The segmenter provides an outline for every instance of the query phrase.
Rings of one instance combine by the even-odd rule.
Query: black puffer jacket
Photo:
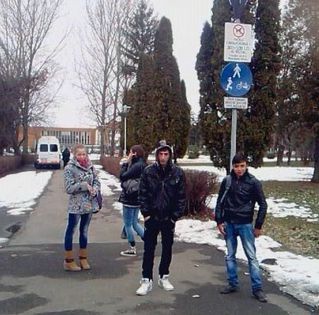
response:
[[[146,165],[145,161],[140,156],[139,158],[133,157],[132,160],[131,164],[125,163],[122,165],[120,173],[120,178],[121,184],[127,180],[129,179],[133,179],[140,178],[141,175]],[[122,191],[118,201],[126,205],[137,206],[139,205],[138,198],[138,192],[128,195],[123,187],[122,186]]]
[[[140,210],[144,217],[150,216],[160,221],[168,220],[172,219],[174,222],[183,215],[186,207],[185,184],[185,177],[182,169],[170,163],[163,169],[156,161],[155,163],[145,168],[141,178],[139,194]]]
[[[223,203],[220,202],[226,188],[226,178],[222,181],[217,201],[215,212],[215,219],[218,225],[224,222],[239,224],[243,224],[252,223],[254,214],[255,203],[257,202],[259,206],[258,214],[255,223],[255,228],[261,229],[267,212],[267,205],[260,181],[253,176],[247,170],[244,175],[238,179],[233,171],[231,173],[231,186]]]

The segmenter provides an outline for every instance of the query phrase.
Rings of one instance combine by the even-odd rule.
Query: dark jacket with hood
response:
[[[121,194],[119,198],[119,202],[129,206],[139,206],[138,197],[138,191],[135,192],[131,194],[128,194],[125,190],[125,189],[122,185],[126,180],[131,179],[139,179],[143,171],[146,166],[146,164],[143,158],[141,157],[133,157],[131,163],[123,163],[121,167],[120,175],[120,179],[122,188],[122,190]]]
[[[175,221],[183,215],[186,207],[185,182],[185,178],[184,173],[181,168],[173,164],[172,163],[172,149],[167,145],[163,145],[156,150],[156,162],[151,165],[147,166],[142,174],[141,178],[139,194],[140,208],[141,212],[144,217],[150,216],[159,221],[171,220]],[[158,160],[158,152],[164,149],[168,149],[170,156],[169,160],[165,168],[161,166]]]
[[[231,172],[231,186],[225,197],[224,201],[221,204],[221,200],[226,188],[226,177],[222,181],[217,201],[215,212],[215,219],[218,225],[224,222],[239,224],[247,224],[253,222],[255,203],[257,202],[259,206],[258,214],[255,223],[255,228],[261,229],[267,212],[267,205],[260,181],[247,171],[238,179],[233,170]]]

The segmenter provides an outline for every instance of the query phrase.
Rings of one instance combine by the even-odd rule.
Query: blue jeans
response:
[[[245,254],[247,258],[248,262],[251,281],[252,290],[253,292],[257,290],[262,288],[262,282],[260,273],[259,264],[256,257],[255,238],[253,231],[253,224],[236,224],[226,223],[225,231],[227,232],[225,237],[227,249],[227,253],[226,258],[225,256],[229,285],[231,286],[238,287],[237,264],[236,260],[237,242],[237,237],[239,236],[241,240]]]
[[[88,228],[91,220],[92,214],[93,213],[81,214],[72,214],[70,213],[68,218],[68,222],[65,234],[64,245],[66,251],[71,250],[72,250],[73,239],[73,235],[75,231],[75,229],[78,224],[79,220],[80,220],[79,236],[79,240],[80,248],[84,250],[87,246],[88,238]]]
[[[128,242],[133,242],[135,241],[134,236],[134,234],[133,229],[143,240],[144,234],[144,228],[139,224],[138,220],[139,208],[135,207],[131,207],[129,206],[123,205],[123,219]]]

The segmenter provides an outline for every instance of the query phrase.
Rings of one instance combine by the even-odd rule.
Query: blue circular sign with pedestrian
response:
[[[249,67],[244,63],[237,63],[233,62],[229,63],[222,69],[220,77],[221,85],[223,89],[228,95],[235,96],[242,96],[248,93],[251,87],[252,83],[252,73]]]

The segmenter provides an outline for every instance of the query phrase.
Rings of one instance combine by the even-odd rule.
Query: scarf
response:
[[[87,168],[88,168],[89,164],[90,166],[90,161],[88,157],[84,157],[86,158],[78,158],[77,161],[82,167]]]

